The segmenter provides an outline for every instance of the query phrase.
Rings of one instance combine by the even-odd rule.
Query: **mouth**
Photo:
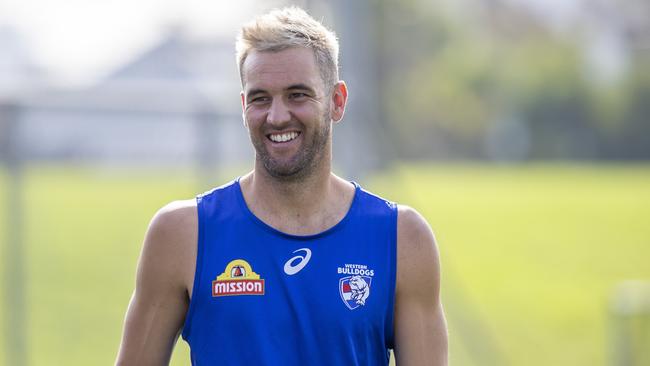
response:
[[[286,143],[295,139],[301,134],[301,132],[295,131],[289,131],[291,132],[275,133],[268,134],[266,135],[269,140],[275,143]]]

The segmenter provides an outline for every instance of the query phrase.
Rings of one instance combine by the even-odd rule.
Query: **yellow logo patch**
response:
[[[264,279],[261,279],[259,274],[255,273],[249,263],[242,259],[237,259],[229,262],[222,274],[218,275],[216,279],[212,281],[212,297],[242,295],[264,295],[265,288],[264,283]]]

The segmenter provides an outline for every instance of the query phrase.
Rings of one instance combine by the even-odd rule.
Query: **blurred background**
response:
[[[341,74],[351,90],[345,121],[334,129],[335,171],[388,198],[415,207],[426,217],[436,233],[443,266],[442,297],[449,323],[451,365],[650,365],[650,39],[650,3],[646,0],[401,0],[265,1],[241,0],[234,3],[194,0],[80,1],[0,0],[0,297],[0,365],[69,365],[112,364],[118,349],[124,316],[134,285],[135,269],[147,223],[159,207],[172,200],[190,198],[252,169],[253,152],[242,122],[233,42],[240,24],[270,9],[292,4],[302,6],[338,33],[341,45]],[[187,346],[179,340],[172,365],[190,365]]]

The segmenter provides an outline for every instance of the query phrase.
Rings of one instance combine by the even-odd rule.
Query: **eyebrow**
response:
[[[311,93],[315,94],[315,93],[314,89],[305,84],[298,83],[300,84],[294,84],[288,87],[287,90],[305,90]]]

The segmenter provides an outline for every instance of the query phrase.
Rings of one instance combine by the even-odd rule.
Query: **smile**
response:
[[[279,143],[287,142],[293,140],[300,135],[300,132],[297,132],[293,131],[291,132],[272,134],[267,135],[267,136],[271,141]]]

